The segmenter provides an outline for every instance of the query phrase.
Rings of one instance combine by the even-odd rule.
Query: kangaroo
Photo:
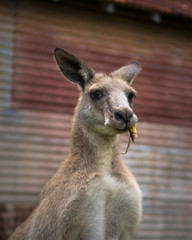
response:
[[[141,70],[140,64],[136,62],[131,62],[117,70],[114,71],[109,74],[101,73],[97,73],[76,57],[60,48],[55,48],[54,55],[57,63],[64,76],[71,82],[79,86],[81,93],[74,115],[72,126],[72,136],[69,154],[61,164],[57,171],[44,187],[40,195],[38,204],[26,221],[17,228],[14,233],[10,236],[9,240],[129,240],[133,239],[136,228],[141,219],[142,211],[142,201],[141,192],[137,183],[133,175],[128,168],[123,162],[118,139],[120,134],[127,132],[137,121],[137,117],[133,111],[133,98],[137,92],[131,86],[133,80]]]

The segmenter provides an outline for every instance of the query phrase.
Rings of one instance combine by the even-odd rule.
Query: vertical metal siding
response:
[[[3,53],[0,58],[0,96],[2,100],[0,104],[0,238],[5,239],[15,227],[27,216],[34,206],[37,200],[39,192],[46,181],[53,173],[68,152],[70,137],[70,123],[78,95],[77,88],[63,79],[52,57],[54,47],[62,47],[83,59],[98,71],[110,71],[123,65],[128,61],[133,59],[141,62],[143,66],[143,72],[135,81],[134,86],[138,91],[138,97],[135,102],[135,109],[138,114],[140,121],[138,125],[139,138],[132,144],[128,155],[124,156],[125,161],[137,177],[144,194],[144,212],[143,221],[135,239],[162,240],[190,240],[192,233],[191,221],[192,217],[191,193],[192,167],[192,113],[191,109],[192,99],[192,70],[192,52],[191,33],[179,28],[174,30],[169,26],[159,26],[146,22],[140,22],[124,16],[120,12],[113,16],[100,12],[96,7],[83,5],[81,11],[63,4],[56,5],[35,1],[20,1],[19,5],[0,4],[1,21],[0,28],[0,51]],[[125,134],[122,138],[122,153],[126,146],[128,138]]]

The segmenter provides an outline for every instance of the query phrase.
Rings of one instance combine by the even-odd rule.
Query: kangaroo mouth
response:
[[[119,133],[124,133],[129,131],[130,130],[130,126],[126,126],[122,129],[117,129],[115,130]]]
[[[107,118],[107,120],[105,120],[105,124],[104,125],[108,127],[110,129],[117,134],[120,134],[125,133],[131,130],[129,129],[137,122],[137,118],[135,114],[134,116],[131,120],[127,122],[123,121],[120,121],[116,119],[112,118],[113,119]]]
[[[129,124],[124,126],[123,128],[110,126],[112,129],[113,127],[113,131],[114,129],[117,134],[122,134],[127,132],[131,130],[130,129],[135,123],[131,124]]]

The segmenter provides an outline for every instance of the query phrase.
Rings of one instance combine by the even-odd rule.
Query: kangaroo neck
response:
[[[74,121],[72,135],[71,150],[71,154],[74,156],[80,156],[82,160],[88,166],[94,166],[98,169],[107,170],[105,171],[110,171],[112,162],[114,158],[114,155],[117,156],[119,152],[119,148],[118,139],[117,135],[108,136],[104,136],[98,133],[91,128],[84,126],[79,122],[81,121]]]

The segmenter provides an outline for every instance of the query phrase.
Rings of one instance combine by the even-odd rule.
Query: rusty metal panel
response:
[[[9,2],[5,3],[1,1],[0,4],[0,111],[1,113],[5,111],[6,111],[6,109],[11,107],[11,99],[12,79],[12,75],[13,55],[13,47],[14,43],[13,39],[14,35],[14,22],[13,9],[9,4]],[[0,239],[6,239],[7,235],[11,232],[6,232],[6,226],[7,222],[6,220],[11,218],[8,215],[7,209],[5,208],[4,204],[1,200],[0,203]],[[4,187],[3,182],[1,182],[2,178],[1,173],[0,176],[0,187]],[[0,157],[0,166],[1,172],[3,168],[1,164],[2,158],[1,156]],[[4,192],[0,191],[0,195],[2,196]],[[1,149],[2,150],[0,145],[0,155],[1,155]],[[2,135],[0,130],[0,132],[0,139]]]
[[[136,28],[133,20],[129,19],[119,22],[117,17],[110,17],[110,22],[104,17],[102,22],[93,17],[90,22],[88,18],[83,18],[79,15],[71,15],[63,16],[63,13],[52,11],[43,14],[40,9],[36,10],[32,9],[21,9],[18,10],[17,21],[16,43],[15,56],[15,67],[13,87],[13,99],[12,103],[14,108],[29,109],[35,109],[59,112],[66,112],[71,113],[76,103],[78,94],[77,89],[69,83],[63,80],[53,59],[53,50],[55,46],[60,46],[80,57],[87,62],[97,70],[102,71],[110,71],[127,63],[130,59],[135,59],[141,62],[143,67],[142,73],[134,84],[138,91],[138,99],[136,99],[136,111],[140,113],[140,120],[145,121],[191,126],[192,124],[192,113],[191,109],[192,99],[191,93],[192,89],[191,76],[191,50],[192,44],[190,38],[192,34],[180,29],[169,29],[159,26],[158,31],[159,37],[157,39],[157,25],[150,24],[144,28],[142,23],[138,23]]]
[[[7,237],[13,230],[13,229],[25,219],[31,211],[37,201],[39,193],[45,183],[56,170],[61,161],[64,159],[69,149],[70,126],[71,116],[67,115],[52,113],[44,113],[32,111],[18,111],[8,110],[6,111],[0,111],[0,193],[0,235],[2,240],[7,238]]]
[[[182,15],[190,17],[192,17],[192,1],[190,0],[179,0],[181,1],[173,0],[163,0],[159,1],[151,0],[144,1],[140,0],[113,0],[113,2],[117,2],[118,3],[134,5],[134,6],[139,7],[151,9],[159,11],[170,14],[178,15]]]
[[[0,60],[0,77],[1,81],[0,86],[0,107],[3,108],[10,107],[11,105],[11,93],[12,67],[13,61],[12,63],[13,53],[13,36],[14,26],[13,22],[14,20],[13,18],[11,9],[5,5],[5,7],[1,2],[0,9]]]
[[[192,207],[191,203],[192,199],[192,187],[190,186],[192,165],[191,160],[192,149],[181,149],[173,147],[163,147],[139,144],[132,146],[128,154],[125,158],[125,161],[137,177],[143,192],[143,204],[144,208],[143,215],[143,220],[138,230],[136,239],[187,239],[189,240],[191,236],[191,222],[192,218],[191,213]]]
[[[64,158],[68,151],[69,146],[70,126],[71,116],[58,114],[34,112],[20,111],[17,113],[10,111],[3,115],[0,120],[0,130],[1,134],[0,138],[1,156],[1,166],[0,173],[2,186],[0,186],[0,190],[2,194],[0,197],[0,201],[12,203],[19,202],[30,202],[34,203],[37,199],[37,195],[45,182],[56,169],[59,164]]]
[[[192,204],[192,188],[191,184],[192,176],[192,131],[190,127],[176,126],[155,123],[139,122],[137,126],[139,137],[136,142],[136,144],[132,144],[128,154],[124,156],[125,162],[131,169],[136,176],[143,192],[143,204],[144,208],[143,215],[143,220],[138,230],[136,239],[184,239],[188,240],[191,238]],[[127,145],[128,137],[122,135],[122,152],[124,152]]]

